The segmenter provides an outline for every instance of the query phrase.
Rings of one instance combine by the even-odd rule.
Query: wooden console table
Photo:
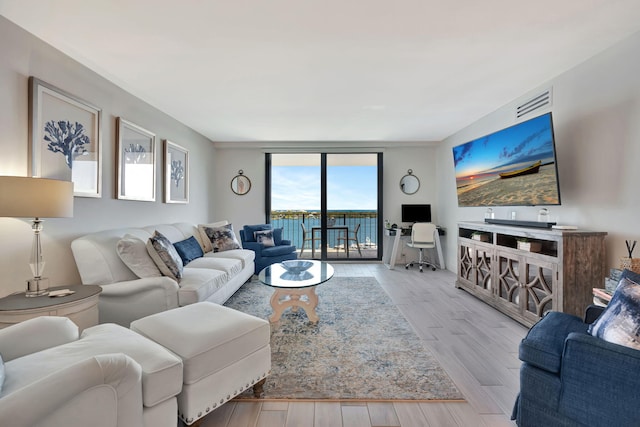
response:
[[[601,286],[607,273],[604,240],[607,233],[579,230],[542,229],[504,225],[487,224],[482,222],[463,222],[458,224],[458,274],[456,286],[465,290],[526,326],[533,326],[548,310],[560,311],[582,317],[587,306],[593,302],[593,288]],[[539,248],[537,253],[518,249],[518,241],[524,239],[533,243]]]

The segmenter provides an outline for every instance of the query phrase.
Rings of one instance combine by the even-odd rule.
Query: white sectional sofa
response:
[[[195,259],[184,266],[183,276],[179,282],[156,271],[155,274],[140,273],[137,268],[138,276],[127,266],[118,253],[118,244],[126,235],[130,238],[134,236],[146,243],[156,230],[173,243],[183,241],[193,236],[203,249],[212,247],[205,244],[197,225],[184,223],[154,225],[140,228],[124,228],[97,232],[76,239],[70,244],[83,284],[101,285],[102,289],[99,300],[99,323],[116,323],[128,328],[132,321],[160,312],[198,302],[206,301],[222,304],[254,275],[254,252],[249,250],[235,249],[222,252],[206,252],[203,257]],[[228,223],[222,221],[213,225],[218,226]]]

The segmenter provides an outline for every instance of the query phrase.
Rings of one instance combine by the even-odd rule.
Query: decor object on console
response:
[[[118,158],[117,167],[117,198],[126,200],[155,201],[156,180],[155,149],[155,134],[118,116],[117,121],[117,154]]]
[[[251,182],[249,178],[245,176],[243,170],[241,169],[236,176],[232,179],[231,184],[231,188],[234,193],[238,195],[245,195],[250,191],[251,187]]]
[[[223,303],[254,274],[254,251],[239,249],[213,253],[210,240],[207,247],[198,226],[187,223],[177,223],[134,228],[107,230],[87,235],[74,240],[70,245],[83,283],[100,285],[103,290],[99,299],[99,309],[100,323],[112,322],[128,327],[131,322],[148,315],[202,301]],[[157,275],[158,270],[150,256],[145,256],[139,249],[125,253],[116,249],[124,243],[131,244],[132,237],[138,238],[137,247],[143,246],[156,231],[164,235],[173,245],[193,237],[202,248],[203,256],[191,260],[183,269],[183,275],[179,282],[169,277]],[[221,220],[220,225],[227,224]]]
[[[640,426],[640,413],[637,409],[637,390],[640,385],[640,350],[613,343],[589,334],[590,324],[599,316],[597,323],[605,316],[603,307],[590,306],[587,311],[584,322],[576,316],[552,311],[534,326],[520,344],[519,357],[523,362],[520,372],[520,392],[515,404],[512,417],[519,427],[558,426],[576,426],[581,425],[593,427],[624,426]],[[626,269],[622,280],[639,280],[640,276]],[[636,298],[636,311],[639,302]]]
[[[165,203],[189,203],[189,151],[185,148],[168,140],[164,140],[164,175]]]
[[[74,195],[82,197],[101,197],[102,182],[101,133],[101,110],[85,101],[31,76],[29,80],[29,151],[30,157],[29,174],[33,176],[74,182]]]
[[[279,228],[273,229],[271,224],[259,224],[257,225],[245,225],[240,233],[243,248],[251,250],[255,252],[255,274],[257,274],[263,269],[269,265],[287,260],[293,260],[297,259],[296,247],[292,245],[290,240],[282,239],[283,228]],[[264,231],[266,230],[273,230],[273,236],[274,246],[267,246],[262,243],[257,242],[256,236],[256,232]]]
[[[34,277],[27,281],[27,287],[26,296],[33,297],[48,294],[48,279],[42,276],[45,265],[41,246],[42,218],[73,217],[73,182],[39,178],[8,176],[0,176],[0,217],[33,218],[34,239],[29,263]]]

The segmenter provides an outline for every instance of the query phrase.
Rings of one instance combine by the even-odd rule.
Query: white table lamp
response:
[[[42,218],[73,217],[73,182],[40,178],[9,176],[0,176],[0,217],[29,218],[34,218],[32,228],[34,232],[33,245],[30,260],[30,266],[34,277],[27,281],[26,297],[48,295],[48,279],[42,276],[45,264],[43,257],[40,238],[40,234],[42,230]]]

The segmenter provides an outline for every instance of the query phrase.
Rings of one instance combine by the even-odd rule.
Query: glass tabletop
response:
[[[311,264],[308,269],[297,273],[289,272],[282,263],[273,264],[260,271],[258,277],[263,284],[273,287],[280,288],[300,288],[316,286],[331,279],[334,273],[333,267],[327,262],[311,260],[299,261]]]

